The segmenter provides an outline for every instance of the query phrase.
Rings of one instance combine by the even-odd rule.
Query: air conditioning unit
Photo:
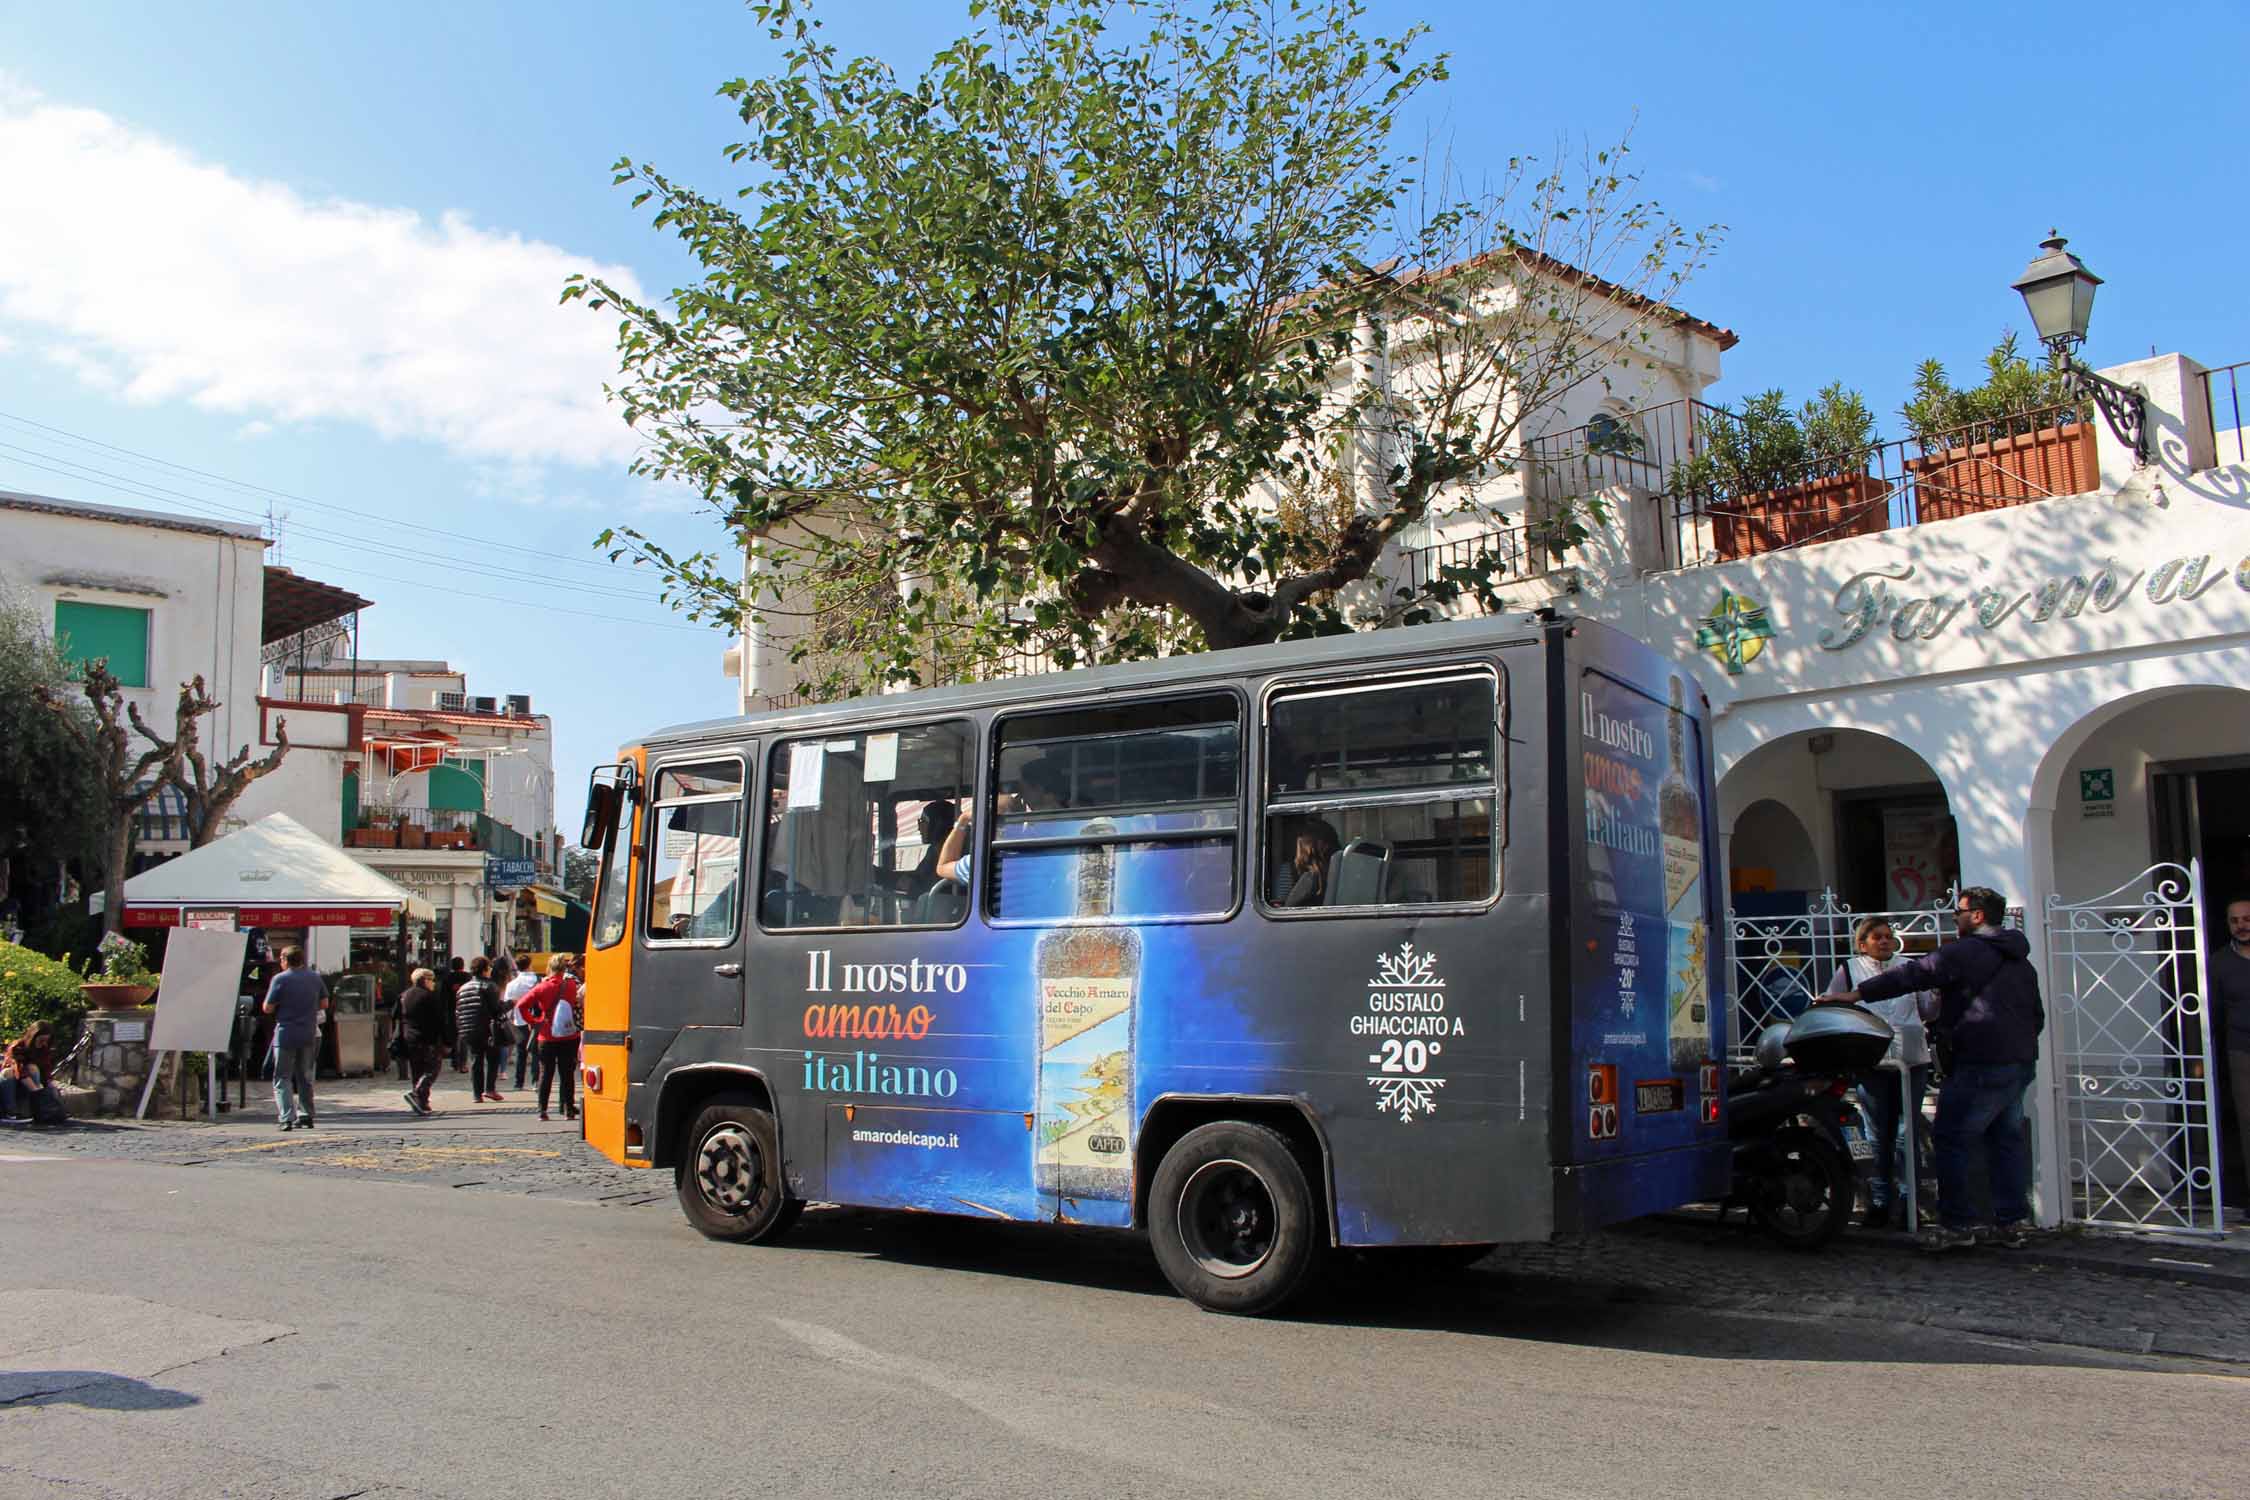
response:
[[[480,714],[495,714],[499,711],[497,699],[491,696],[478,696],[471,700],[473,711]]]
[[[437,706],[441,711],[460,712],[467,712],[467,699],[465,693],[453,691],[440,691],[437,696]]]
[[[528,717],[532,714],[531,701],[528,695],[520,694],[512,694],[507,697],[508,712],[512,715]]]

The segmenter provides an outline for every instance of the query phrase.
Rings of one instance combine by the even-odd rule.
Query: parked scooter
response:
[[[1733,1182],[1727,1205],[1742,1205],[1756,1225],[1781,1244],[1801,1251],[1820,1248],[1841,1233],[1853,1216],[1863,1165],[1854,1158],[1872,1156],[1864,1119],[1852,1095],[1853,1084],[1882,1061],[1893,1031],[1884,1020],[1854,1005],[1817,1005],[1792,1022],[1766,1027],[1755,1044],[1753,1065],[1731,1073],[1728,1096],[1729,1135],[1733,1145]]]

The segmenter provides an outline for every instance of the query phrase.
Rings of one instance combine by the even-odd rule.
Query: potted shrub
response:
[[[2085,405],[2061,370],[2032,365],[2018,355],[2016,337],[2011,332],[1986,357],[1984,383],[1967,389],[1953,388],[1940,361],[1927,359],[1917,370],[1914,396],[1900,411],[1922,452],[1904,465],[1914,484],[1918,520],[1943,520],[2054,496],[2082,493],[2099,488],[2098,449]]]
[[[396,848],[398,840],[391,813],[380,810],[369,810],[362,813],[360,826],[350,831],[347,842],[355,847],[382,848]]]
[[[1697,430],[1697,451],[1673,472],[1674,491],[1695,500],[1697,510],[1710,519],[1717,559],[1729,561],[1787,547],[1877,532],[1887,525],[1890,484],[1867,473],[1868,459],[1877,446],[1872,417],[1861,396],[1833,383],[1792,413],[1781,390],[1768,390],[1750,399],[1732,420],[1717,420]]]
[[[100,1009],[129,1009],[146,1003],[157,991],[157,977],[148,967],[146,946],[112,932],[102,939],[95,958],[87,961],[80,990],[89,1004]],[[100,966],[98,974],[93,966],[98,959]]]

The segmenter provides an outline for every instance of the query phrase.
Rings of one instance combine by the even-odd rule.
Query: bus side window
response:
[[[1236,903],[1236,852],[1241,790],[1241,701],[1231,692],[1196,697],[1044,712],[1007,718],[999,725],[996,787],[979,835],[993,864],[986,903],[995,921],[1050,921],[1077,918],[1219,917],[1232,913]],[[1083,853],[1093,847],[1115,851],[1097,880],[1082,880]]]
[[[643,928],[644,942],[725,943],[733,938],[740,904],[744,771],[740,760],[729,759],[666,767],[657,773],[651,800],[649,854],[651,881]]]
[[[1262,894],[1270,906],[1287,909],[1423,906],[1485,901],[1500,889],[1500,681],[1482,668],[1414,681],[1297,688],[1276,693],[1268,705]]]
[[[769,930],[877,926],[951,926],[966,916],[966,887],[937,864],[940,850],[973,787],[974,728],[965,722],[947,721],[871,732],[841,733],[780,743],[769,760],[768,827],[759,909],[761,924]]]

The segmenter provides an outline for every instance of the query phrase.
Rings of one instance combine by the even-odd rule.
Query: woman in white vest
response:
[[[1887,1222],[1905,1199],[1892,1188],[1900,1161],[1910,1173],[1917,1169],[1922,1106],[1931,1076],[1931,1056],[1924,1019],[1936,1006],[1932,992],[1918,991],[1887,1000],[1867,1002],[1862,1007],[1882,1017],[1892,1028],[1895,1036],[1881,1066],[1883,1070],[1861,1087],[1875,1131],[1874,1177],[1870,1184],[1870,1218],[1877,1223]],[[1854,953],[1836,971],[1828,988],[1830,995],[1852,991],[1870,977],[1903,962],[1894,930],[1884,917],[1863,917],[1854,927]],[[1899,1085],[1902,1069],[1906,1080],[1908,1101],[1902,1101]],[[1901,1136],[1910,1118],[1915,1134]],[[1931,1212],[1931,1205],[1920,1204],[1922,1215]]]

